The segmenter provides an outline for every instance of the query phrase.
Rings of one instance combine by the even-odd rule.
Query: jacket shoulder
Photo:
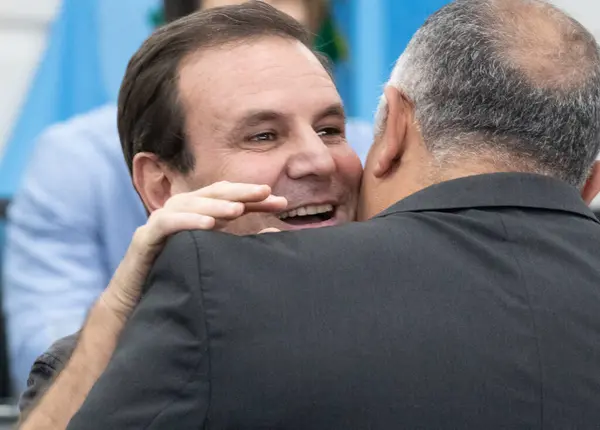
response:
[[[40,399],[63,369],[69,360],[77,344],[79,332],[61,339],[54,343],[48,350],[38,357],[32,366],[27,382],[27,387],[21,396],[19,403],[19,408],[22,414],[27,414]]]

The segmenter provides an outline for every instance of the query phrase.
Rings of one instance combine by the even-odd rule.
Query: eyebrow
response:
[[[269,110],[258,110],[256,111],[251,111],[242,117],[237,123],[233,130],[233,133],[237,133],[242,132],[245,128],[257,126],[263,123],[271,121],[275,121],[285,117],[286,115],[280,112]],[[313,122],[317,122],[329,117],[336,116],[346,121],[346,114],[343,105],[339,103],[335,103],[322,110],[313,117]]]
[[[237,129],[248,127],[256,126],[269,121],[274,121],[283,117],[284,115],[276,111],[266,110],[262,110],[258,111],[252,111],[246,114],[242,119],[238,121]]]
[[[312,121],[317,122],[325,118],[334,116],[342,119],[346,122],[346,116],[344,108],[342,104],[338,103],[331,105],[316,115]]]

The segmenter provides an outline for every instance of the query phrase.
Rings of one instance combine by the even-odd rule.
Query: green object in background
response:
[[[339,30],[334,20],[330,9],[329,9],[319,32],[315,40],[315,48],[319,51],[328,56],[334,64],[348,60],[348,51],[349,51],[347,43],[343,35]]]
[[[334,64],[347,60],[348,56],[348,47],[347,42],[335,23],[331,10],[331,6],[329,6],[319,32],[316,36],[314,46],[320,52],[328,56]],[[165,21],[163,9],[160,7],[150,13],[150,21],[155,28],[165,24]]]
[[[154,28],[156,28],[164,24],[165,24],[165,20],[164,13],[163,9],[160,7],[150,13],[150,21]]]

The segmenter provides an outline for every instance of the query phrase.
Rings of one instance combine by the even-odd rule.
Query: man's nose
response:
[[[311,130],[298,138],[297,142],[293,142],[293,152],[289,159],[288,166],[288,176],[293,179],[298,179],[308,176],[327,177],[332,175],[336,169],[336,164],[332,154],[331,149],[316,132]]]

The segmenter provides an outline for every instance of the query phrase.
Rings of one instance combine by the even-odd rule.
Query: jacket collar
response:
[[[577,189],[560,180],[541,175],[521,173],[496,173],[466,177],[448,181],[433,185],[407,197],[376,216],[381,217],[396,213],[407,212],[440,211],[473,208],[494,208],[506,207],[540,209],[568,212],[582,216],[598,222],[598,220],[582,199]]]

